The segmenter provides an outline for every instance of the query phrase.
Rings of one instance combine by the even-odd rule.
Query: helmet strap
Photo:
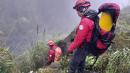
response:
[[[84,16],[89,10],[88,7],[87,6],[83,12]]]

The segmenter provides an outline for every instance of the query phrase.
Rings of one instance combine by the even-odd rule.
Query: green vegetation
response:
[[[106,68],[105,73],[129,73],[130,65],[130,50],[127,48],[124,49],[120,51],[117,51],[110,55],[109,60],[109,62]]]
[[[33,48],[27,51],[24,55],[20,56],[17,60],[20,70],[22,73],[27,73],[32,70],[34,70],[34,71],[41,67],[45,66],[47,59],[47,48],[45,44],[43,43],[37,43]]]
[[[18,68],[17,70],[16,63],[14,61],[14,59],[10,54],[7,48],[0,48],[0,73],[19,73]]]

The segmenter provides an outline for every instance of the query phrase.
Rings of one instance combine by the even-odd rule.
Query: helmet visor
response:
[[[78,3],[80,4],[74,6],[73,9],[76,9],[81,6],[88,7],[90,6],[90,2],[86,2],[82,3]]]

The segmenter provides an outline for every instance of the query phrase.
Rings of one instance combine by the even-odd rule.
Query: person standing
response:
[[[73,42],[70,44],[67,50],[68,53],[71,53],[75,50],[74,54],[71,60],[71,63],[70,64],[68,73],[77,73],[75,72],[79,73],[83,73],[84,72],[85,62],[86,57],[88,53],[87,49],[86,48],[82,48],[84,40],[86,42],[90,42],[91,38],[92,31],[93,29],[94,21],[87,17],[86,14],[90,9],[89,8],[91,5],[89,1],[85,0],[78,0],[73,8],[77,11],[78,16],[81,17],[81,20],[78,26],[76,31],[76,35]]]

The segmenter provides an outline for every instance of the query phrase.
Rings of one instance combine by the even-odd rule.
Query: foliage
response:
[[[104,72],[109,62],[109,55],[106,53],[103,54],[103,55],[99,57],[94,67],[93,66],[94,70],[101,72],[99,73],[106,73]]]
[[[129,73],[130,65],[130,50],[127,48],[126,48],[122,50],[117,50],[116,52],[111,55],[110,54],[109,61],[109,62],[105,71],[105,73]]]
[[[38,44],[34,45],[34,47],[26,52],[25,54],[18,57],[17,60],[19,67],[22,73],[27,73],[32,70],[37,70],[37,69],[42,67],[46,65],[47,57],[47,46],[43,43],[36,43]]]
[[[66,50],[67,46],[66,48],[67,43],[66,42],[62,40],[57,40],[59,41],[56,41],[57,46],[59,46],[62,50],[63,54],[67,53],[66,52]]]
[[[18,70],[14,61],[14,59],[9,52],[7,48],[0,48],[0,73],[19,73]]]
[[[47,67],[48,68],[41,68],[36,72],[39,73],[64,73],[62,72],[61,71],[61,70],[51,68]]]
[[[59,63],[60,63],[60,69],[64,70],[65,73],[67,73],[69,65],[69,56],[65,55],[66,56],[63,56]]]

